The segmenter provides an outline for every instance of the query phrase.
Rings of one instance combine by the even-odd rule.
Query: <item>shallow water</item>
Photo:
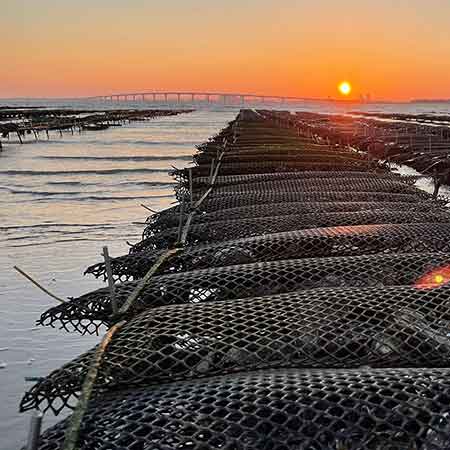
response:
[[[28,414],[18,415],[18,403],[27,385],[23,378],[27,376],[43,376],[89,348],[99,340],[95,337],[83,337],[52,328],[35,327],[34,323],[42,311],[54,304],[52,300],[13,270],[16,264],[60,297],[75,296],[99,287],[102,283],[81,274],[88,265],[101,259],[100,253],[103,245],[108,245],[112,256],[128,252],[126,241],[135,242],[139,240],[143,227],[142,223],[148,215],[141,203],[158,210],[168,207],[173,201],[173,180],[167,173],[171,166],[183,167],[191,162],[195,144],[203,142],[235,116],[235,111],[217,112],[200,112],[136,123],[103,131],[71,135],[66,133],[61,137],[56,133],[47,141],[22,145],[7,142],[0,156],[0,303],[3,311],[0,317],[0,409],[0,449],[17,448],[26,436],[28,425]],[[49,412],[45,418],[44,428],[56,421]]]
[[[19,266],[61,297],[76,296],[99,287],[103,283],[81,275],[87,266],[100,260],[102,245],[108,245],[112,256],[127,253],[127,242],[139,241],[147,213],[139,204],[144,204],[156,210],[168,207],[173,201],[173,181],[167,173],[171,166],[183,167],[190,163],[195,144],[203,142],[233,119],[237,111],[231,107],[136,123],[103,131],[59,135],[51,134],[50,139],[24,144],[6,143],[0,157],[0,304],[2,309],[0,323],[0,449],[17,448],[26,437],[28,425],[28,414],[19,415],[17,411],[20,398],[27,386],[25,376],[43,376],[89,348],[98,341],[97,337],[83,337],[58,330],[33,326],[42,311],[54,304],[53,300],[37,289],[12,269],[13,265]],[[382,111],[450,113],[448,105],[369,105],[364,110]],[[343,108],[312,105],[292,109],[309,109],[320,112],[346,112]],[[50,413],[45,416],[44,428],[58,420]],[[116,107],[150,106],[141,104],[122,103]],[[52,102],[50,106],[72,106],[66,102]],[[75,107],[99,107],[93,104],[74,104]]]

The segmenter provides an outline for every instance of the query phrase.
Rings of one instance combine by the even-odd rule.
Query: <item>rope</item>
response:
[[[81,423],[88,406],[89,401],[98,373],[102,361],[103,355],[114,335],[126,322],[122,321],[112,327],[105,335],[95,353],[82,387],[81,393],[77,404],[73,414],[72,414],[65,436],[65,438],[62,450],[75,450],[78,441]]]
[[[123,320],[111,327],[102,340],[95,354],[83,384],[80,396],[66,432],[64,444],[62,450],[75,450],[79,437],[80,429],[83,417],[87,409],[89,401],[99,370],[104,354],[115,333],[127,322]],[[183,246],[178,246],[163,253],[140,281],[137,287],[130,295],[119,310],[118,315],[126,313],[132,306],[150,279],[160,267],[164,263],[170,258],[183,250]],[[224,151],[222,151],[212,176],[210,188],[194,206],[194,211],[190,213],[183,229],[179,244],[185,245],[190,225],[198,208],[213,189],[219,170]]]
[[[180,240],[179,244],[185,245],[190,226],[196,214],[198,209],[206,198],[207,198],[212,191],[214,187],[219,171],[222,159],[225,153],[224,149],[218,158],[218,161],[212,176],[210,186],[200,199],[195,203],[193,210],[188,216],[188,217],[182,231]],[[192,198],[194,192],[190,192]]]
[[[80,428],[84,414],[85,414],[104,354],[115,333],[126,323],[126,319],[112,326],[105,335],[95,353],[87,374],[84,380],[80,396],[78,402],[72,415],[66,432],[64,444],[62,450],[75,450],[79,438]],[[162,255],[158,259],[155,263],[149,270],[144,277],[119,310],[118,314],[123,314],[127,312],[139,295],[151,277],[166,260],[182,250],[181,248],[175,248],[167,251]]]
[[[149,280],[153,275],[159,268],[159,267],[171,257],[180,252],[183,248],[178,247],[176,248],[170,249],[160,256],[153,266],[149,270],[146,274],[140,281],[138,285],[134,291],[130,295],[122,306],[119,310],[118,314],[126,313],[133,304]]]

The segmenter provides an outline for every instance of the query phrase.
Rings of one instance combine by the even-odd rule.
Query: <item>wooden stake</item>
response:
[[[42,424],[43,414],[39,411],[35,411],[31,417],[30,426],[27,443],[26,450],[38,450],[39,445],[40,435]]]
[[[192,172],[192,168],[190,168],[188,169],[189,177],[189,182],[190,200],[190,204],[192,208],[193,202],[193,183]]]
[[[109,284],[111,302],[113,314],[116,315],[118,311],[117,302],[115,294],[115,287],[112,270],[111,264],[111,260],[109,254],[108,247],[104,245],[103,250],[103,254],[107,276],[108,286]]]
[[[147,210],[153,213],[154,214],[158,213],[157,212],[157,211],[154,210],[149,207],[145,206],[147,205],[141,204],[139,205],[141,206]]]
[[[211,165],[209,177],[209,184],[213,183],[212,182],[212,180],[214,172],[215,159],[214,158],[211,162]]]
[[[180,210],[179,223],[177,237],[177,241],[180,242],[181,238],[182,231],[183,227],[183,221],[185,206],[185,197],[183,197],[181,204]]]
[[[62,303],[66,303],[66,301],[60,298],[53,294],[41,285],[29,275],[27,274],[17,266],[12,267],[22,275],[30,281],[48,295],[53,298]]]
[[[433,174],[434,191],[432,195],[432,198],[436,200],[438,196],[441,183],[439,175],[436,169],[434,169]]]

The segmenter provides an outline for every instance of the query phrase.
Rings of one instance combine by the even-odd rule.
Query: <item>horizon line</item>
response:
[[[364,100],[360,98],[336,98],[330,97],[326,98],[291,96],[293,95],[279,95],[265,94],[247,93],[225,92],[206,92],[202,91],[174,90],[160,91],[154,90],[140,91],[96,95],[68,96],[26,96],[0,97],[1,101],[16,100],[75,100],[79,101],[86,100],[93,100],[101,98],[130,95],[135,95],[170,94],[175,95],[179,94],[192,95],[204,95],[219,96],[223,95],[240,97],[260,97],[286,99],[286,101],[302,101],[344,103],[353,103],[376,104],[384,103],[389,104],[433,103],[450,103],[450,98],[413,98],[404,100],[380,99]]]

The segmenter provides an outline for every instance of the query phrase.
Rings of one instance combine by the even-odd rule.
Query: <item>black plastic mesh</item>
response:
[[[400,194],[369,192],[323,192],[317,191],[303,193],[287,192],[276,192],[252,193],[244,195],[230,196],[205,200],[197,210],[196,218],[205,214],[211,215],[217,213],[228,220],[227,211],[236,208],[244,208],[257,209],[262,207],[266,210],[272,206],[276,208],[283,204],[284,211],[293,204],[303,203],[306,207],[314,203],[333,203],[337,209],[324,209],[319,206],[315,210],[315,205],[311,205],[311,210],[306,212],[354,211],[341,203],[373,203],[372,209],[386,208],[391,210],[396,209],[393,203],[399,203],[399,210],[407,209],[404,203],[410,203],[412,208],[421,210],[424,206],[424,199],[414,194]],[[152,232],[164,231],[168,228],[178,226],[180,221],[180,204],[155,214],[148,219],[149,225],[144,233],[144,237]],[[428,210],[438,207],[447,203],[447,199],[440,199],[434,202],[428,201]],[[184,209],[186,217],[192,211],[191,204],[187,202]],[[376,207],[375,203],[383,203]],[[220,216],[215,220],[221,220]]]
[[[177,305],[150,309],[134,317],[119,330],[103,356],[97,383],[97,391],[132,385],[167,382],[225,373],[274,367],[320,368],[397,367],[447,367],[450,363],[450,288],[445,287],[430,289],[424,284],[412,287],[402,287],[335,289],[318,289],[245,299]],[[92,359],[92,350],[55,371],[31,390],[22,406],[34,407],[39,398],[51,403],[54,398],[64,399],[80,389]]]
[[[197,211],[202,214],[206,213],[211,214],[217,212],[226,214],[226,210],[245,207],[257,208],[263,206],[268,208],[272,205],[277,205],[284,202],[288,208],[290,203],[331,203],[335,204],[342,203],[384,203],[378,207],[383,207],[386,202],[388,209],[396,209],[388,204],[395,203],[423,203],[424,199],[414,194],[400,194],[369,192],[345,192],[315,191],[298,193],[294,192],[277,192],[251,193],[246,195],[228,196],[221,198],[210,199],[206,198],[200,206]],[[151,223],[160,222],[159,228],[161,231],[168,227],[166,220],[174,226],[179,223],[180,211],[180,204],[153,215],[149,220]],[[436,202],[428,202],[430,208],[445,204],[444,199]],[[189,202],[185,203],[185,213],[188,214],[192,209]],[[316,212],[332,212],[329,210]],[[349,211],[353,209],[345,209],[345,211]],[[307,212],[315,212],[314,208],[313,210]]]
[[[221,164],[220,171],[221,175],[238,175],[244,173],[252,174],[261,173],[286,172],[301,171],[356,171],[373,170],[379,167],[376,163],[364,161],[338,162],[328,162],[280,161],[253,161],[255,162],[237,163],[239,162]],[[204,177],[209,176],[210,172],[209,165],[198,166],[191,168],[193,177]],[[187,169],[178,169],[171,172],[176,179],[188,180],[189,175]]]
[[[333,256],[352,256],[382,253],[401,253],[427,251],[450,251],[450,224],[424,223],[422,224],[399,224],[365,225],[302,230],[241,239],[224,243],[206,244],[186,248],[159,269],[159,273],[176,272],[231,265],[275,260]],[[118,277],[127,276],[142,277],[161,255],[161,250],[149,250],[134,253],[112,259],[112,271]],[[99,277],[105,275],[104,263],[98,263],[88,268],[87,272]]]
[[[115,279],[140,279],[180,237],[181,225],[191,224],[184,231],[184,247],[157,269],[126,313],[113,315],[109,289],[99,289],[52,308],[42,315],[39,323],[90,334],[125,319],[104,352],[88,413],[83,420],[77,445],[81,449],[177,450],[184,449],[273,450],[352,449],[425,450],[450,449],[450,369],[436,369],[450,365],[450,222],[444,198],[433,199],[413,186],[418,177],[401,177],[390,172],[388,165],[342,144],[357,145],[355,125],[347,117],[262,111],[241,111],[236,121],[198,148],[195,167],[173,171],[180,183],[176,195],[184,201],[182,215],[180,204],[148,218],[143,241],[131,247],[130,254],[111,260]],[[50,408],[57,412],[75,402],[94,355],[94,348],[37,383],[23,398],[20,409]],[[46,432],[38,450],[61,450],[65,421]],[[127,281],[115,285],[118,306],[126,304],[139,282]],[[106,269],[101,262],[86,271],[103,277]],[[209,193],[194,211],[191,201]]]
[[[220,450],[293,450],[443,450],[449,447],[450,424],[449,417],[450,385],[450,371],[445,369],[373,370],[345,370],[319,371],[275,370],[233,375],[145,388],[107,396],[91,404],[83,424],[79,450],[106,450],[139,449]],[[44,435],[39,450],[56,450],[61,448],[67,420],[48,430]]]
[[[259,204],[301,202],[327,202],[331,201],[344,202],[421,202],[424,200],[423,195],[380,192],[366,192],[348,191],[344,192],[338,191],[313,191],[303,192],[281,191],[269,192],[261,192],[249,193],[241,195],[220,197],[216,198],[207,198],[202,204],[202,209],[210,212],[237,207]]]
[[[141,292],[129,313],[133,315],[145,309],[173,304],[208,302],[250,297],[326,287],[332,288],[407,285],[440,285],[435,281],[446,282],[450,279],[450,255],[446,253],[413,253],[350,257],[321,258],[273,261],[200,270],[152,277]],[[59,325],[69,331],[73,330],[91,332],[97,331],[98,325],[90,322],[108,323],[112,313],[109,289],[102,288],[52,308],[41,316],[41,325]],[[115,298],[120,308],[139,282],[133,281],[116,285]]]
[[[280,180],[260,182],[247,182],[235,185],[219,187],[215,187],[208,198],[212,198],[217,196],[234,195],[242,195],[248,193],[278,191],[284,192],[327,191],[325,190],[334,191],[380,192],[413,194],[425,198],[430,198],[429,194],[403,182],[386,179],[338,178],[334,179],[322,178],[317,179],[313,178],[309,179],[298,179]],[[202,196],[204,191],[199,189],[193,197],[198,198]]]
[[[371,211],[349,212],[319,213],[277,216],[217,221],[204,224],[195,224],[195,217],[189,229],[187,244],[192,245],[200,243],[211,243],[219,241],[226,241],[255,236],[301,229],[329,227],[346,225],[411,223],[430,222],[450,222],[450,214],[445,211],[432,211],[424,212],[411,210],[407,211],[392,211],[379,209]],[[166,248],[172,246],[177,242],[178,232],[178,227],[161,232],[144,240],[133,247],[133,252],[151,248]]]
[[[279,180],[298,179],[321,178],[344,178],[383,179],[399,181],[409,184],[413,184],[417,181],[417,177],[413,176],[402,176],[392,173],[369,172],[323,171],[306,171],[304,172],[289,172],[277,173],[249,174],[226,176],[218,176],[215,181],[215,186],[222,186],[246,183],[249,182],[259,182]],[[210,185],[210,181],[209,177],[199,177],[193,179],[194,186]]]
[[[222,158],[223,164],[235,164],[233,163],[243,164],[263,161],[267,163],[272,162],[277,164],[286,163],[288,164],[292,162],[297,163],[311,162],[320,163],[324,162],[328,164],[333,163],[346,163],[350,164],[355,163],[360,164],[362,163],[367,165],[367,156],[360,155],[356,153],[349,153],[345,154],[331,151],[325,152],[308,151],[308,149],[299,149],[291,153],[283,152],[271,152],[270,150],[265,152],[256,152],[252,155],[247,152],[226,153]],[[195,156],[194,159],[199,165],[204,164],[210,164],[214,156],[210,155],[201,154]]]
[[[89,422],[86,426],[81,450],[90,448],[221,449],[337,449],[375,449],[402,450],[408,448],[427,450],[446,447],[448,441],[445,403],[448,396],[447,372],[435,370],[409,371],[380,371],[355,373],[350,371],[303,373],[291,370],[264,372],[185,383],[175,383],[169,386],[123,393],[119,398],[108,397],[101,403],[94,404],[88,414]],[[55,444],[62,441],[65,421],[47,432],[41,450],[54,450]],[[140,432],[132,432],[138,422]],[[112,427],[114,434],[108,432]]]
[[[300,202],[260,204],[227,209],[209,213],[199,210],[194,219],[195,224],[226,220],[247,219],[249,218],[298,214],[348,212],[368,211],[376,210],[381,208],[386,211],[390,211],[394,210],[399,211],[439,211],[439,206],[435,203],[426,201],[412,204],[407,202],[376,202]],[[143,233],[143,238],[149,237],[155,234],[180,225],[180,212],[178,208],[171,208],[171,210],[166,210],[163,214],[158,213],[148,218],[146,227]],[[182,218],[182,223],[185,223],[188,216],[186,212]]]

